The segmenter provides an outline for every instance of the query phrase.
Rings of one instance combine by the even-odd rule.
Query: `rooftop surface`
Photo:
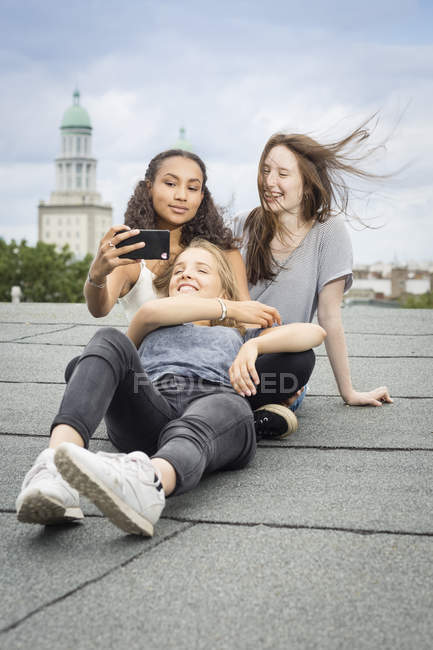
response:
[[[194,492],[169,499],[152,540],[123,534],[83,498],[84,524],[47,528],[17,523],[13,506],[23,478],[38,453],[47,445],[49,427],[64,390],[63,369],[103,323],[126,329],[122,310],[116,307],[109,317],[95,321],[83,305],[5,304],[0,305],[0,415],[1,565],[0,648],[43,649],[147,648],[176,649],[386,649],[431,650],[433,634],[433,379],[433,311],[388,309],[356,306],[343,309],[354,385],[363,390],[386,384],[396,402],[379,408],[347,408],[339,397],[323,346],[319,350],[310,392],[299,412],[299,430],[284,442],[261,442],[254,462],[242,471],[216,474],[204,480]],[[89,449],[114,451],[101,424]]]

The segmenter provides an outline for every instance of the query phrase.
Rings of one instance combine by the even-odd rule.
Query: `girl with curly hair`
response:
[[[119,251],[115,245],[138,233],[138,229],[162,229],[170,231],[170,258],[172,259],[196,237],[205,238],[224,250],[226,257],[234,271],[242,299],[249,299],[245,268],[231,232],[226,226],[206,185],[207,179],[206,167],[200,157],[190,152],[178,149],[172,149],[159,154],[150,161],[143,180],[139,182],[128,204],[125,216],[125,224],[113,226],[103,238],[91,266],[84,289],[84,293],[89,310],[95,318],[107,315],[118,300],[123,305],[129,322],[143,303],[155,297],[152,280],[167,268],[168,262],[153,260],[135,260],[120,258],[120,254],[128,253],[141,247],[142,243],[125,246]]]

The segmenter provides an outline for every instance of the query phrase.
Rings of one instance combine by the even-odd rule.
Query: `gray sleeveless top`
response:
[[[283,264],[285,268],[279,271],[273,281],[260,281],[254,285],[249,285],[251,298],[277,308],[284,323],[299,322],[311,322],[317,309],[319,294],[326,284],[339,278],[345,278],[344,293],[349,290],[353,281],[352,270],[353,258],[351,240],[343,217],[331,217],[324,224],[316,222],[304,239]],[[249,212],[236,215],[228,224],[236,237],[243,237],[241,251],[244,261],[246,261],[247,240],[243,234],[244,224]]]
[[[236,328],[218,326],[201,326],[188,323],[180,325],[161,327],[147,335],[143,340],[138,351],[144,369],[153,382],[167,373],[187,377],[198,377],[219,384],[231,386],[229,377],[228,370],[244,342],[259,335],[264,330],[254,328],[248,329],[243,337]]]

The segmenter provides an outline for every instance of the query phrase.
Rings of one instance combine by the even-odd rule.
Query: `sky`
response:
[[[208,166],[209,188],[217,202],[235,212],[252,209],[259,203],[256,186],[257,164],[266,140],[276,131],[307,133],[323,143],[338,140],[375,113],[370,145],[384,144],[363,166],[369,171],[390,177],[361,186],[348,179],[355,189],[350,211],[371,227],[363,228],[353,218],[350,223],[355,263],[433,261],[433,120],[433,0],[304,1],[280,0],[199,2],[194,0],[123,0],[77,0],[73,3],[62,0],[0,0],[0,78],[3,98],[0,103],[0,237],[37,242],[37,202],[48,199],[54,187],[54,158],[60,153],[60,122],[76,87],[81,91],[81,103],[89,112],[93,128],[93,152],[98,161],[98,191],[113,206],[113,223],[122,223],[126,205],[150,158],[175,144],[181,126],[185,127],[189,141]]]

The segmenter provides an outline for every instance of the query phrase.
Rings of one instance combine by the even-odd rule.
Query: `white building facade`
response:
[[[67,243],[76,257],[82,258],[88,253],[94,255],[102,237],[112,225],[112,206],[103,202],[96,186],[96,159],[92,157],[92,127],[88,113],[80,104],[80,93],[76,90],[73,95],[73,104],[65,112],[60,129],[60,155],[55,159],[56,179],[56,186],[48,202],[40,201],[38,208],[38,239],[43,242],[54,244],[59,250]]]

